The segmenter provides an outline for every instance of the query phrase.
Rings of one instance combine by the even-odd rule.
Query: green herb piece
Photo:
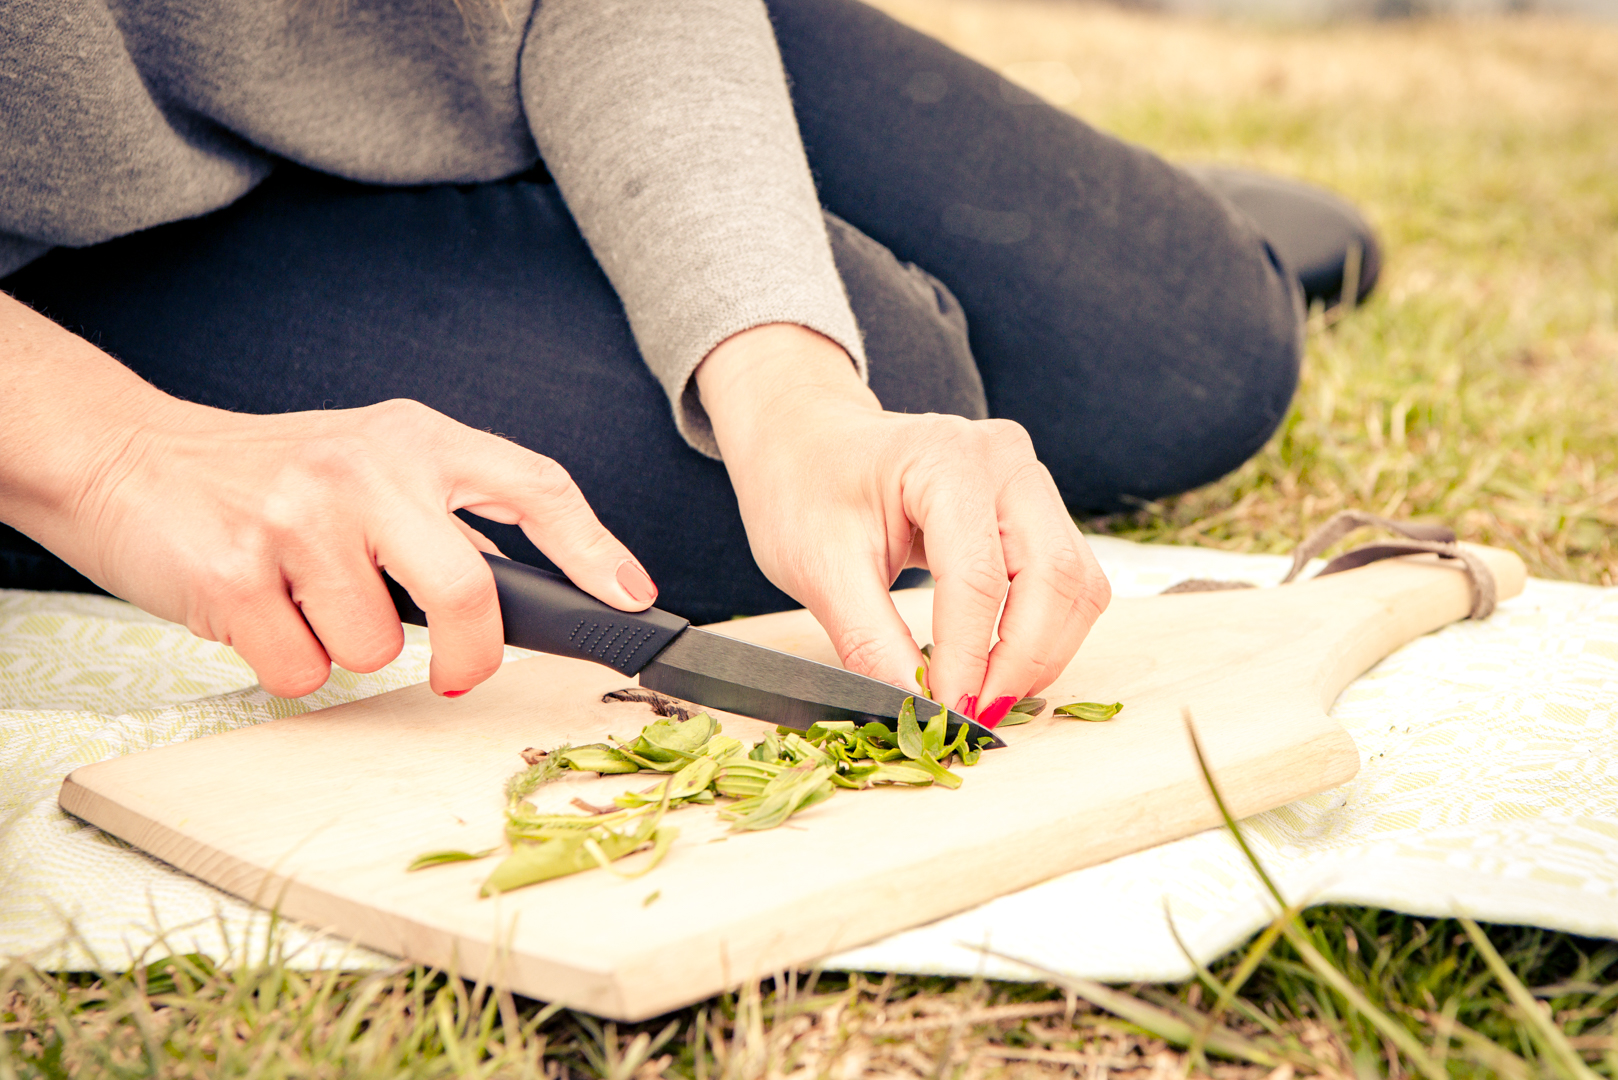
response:
[[[906,758],[915,759],[921,757],[925,751],[921,730],[917,721],[914,698],[908,696],[902,704],[897,719],[897,745]]]
[[[603,775],[639,772],[642,766],[605,742],[555,751],[549,760],[559,761],[564,767],[578,771],[596,772]]]
[[[712,801],[712,793],[708,790],[721,765],[713,758],[699,756],[667,779],[639,793],[627,792],[616,797],[615,802],[619,807],[630,808],[657,804],[666,800],[672,806],[699,801]]]
[[[617,752],[643,769],[675,773],[697,757],[723,758],[742,751],[742,743],[738,740],[720,735],[721,724],[708,714],[701,713],[682,721],[676,718],[660,720],[648,725],[634,741],[617,748]]]
[[[741,740],[726,735],[715,735],[700,749],[700,756],[720,760],[733,756],[742,754],[748,749]]]
[[[921,646],[920,651],[924,658],[930,663],[933,650],[933,643],[929,643]]]
[[[920,758],[911,760],[908,764],[922,770],[931,775],[934,782],[951,789],[958,789],[962,783],[961,777],[954,773],[930,756],[924,756]]]
[[[648,725],[630,747],[644,754],[651,748],[688,755],[697,754],[707,742],[720,732],[722,726],[708,713],[700,713],[687,720],[663,719]]]
[[[779,736],[771,731],[763,740],[756,744],[748,754],[749,760],[773,764],[779,762],[781,755],[781,742]]]
[[[661,893],[660,890],[654,890],[642,900],[642,906],[647,907],[660,898]]]
[[[1027,723],[1043,711],[1047,703],[1046,699],[1037,697],[1026,697],[1017,702],[1000,722],[998,727],[1009,727]]]
[[[785,765],[748,759],[724,763],[713,783],[714,790],[720,795],[740,799],[751,798],[760,795],[769,781],[787,769]]]
[[[940,761],[947,761],[951,755],[958,755],[965,766],[974,766],[981,756],[982,749],[968,745],[969,728],[965,724],[958,726],[956,737],[944,750],[939,756]]]
[[[811,765],[834,764],[834,755],[816,746],[795,732],[790,732],[782,738],[782,758],[795,765],[807,764]]]
[[[425,853],[416,857],[407,868],[407,871],[414,871],[429,867],[467,861],[474,861],[485,858],[495,853],[495,847],[478,852],[468,852],[456,850],[444,850]]]
[[[628,854],[646,841],[637,834],[625,835],[608,832],[598,840],[585,830],[575,834],[540,841],[514,843],[512,852],[495,869],[483,885],[480,895],[487,896],[595,868],[603,855],[608,861]],[[586,841],[593,841],[597,851],[586,850]]]
[[[830,778],[833,784],[841,789],[861,790],[869,786],[873,782],[873,778],[883,766],[874,762],[863,761],[851,763],[832,774]]]
[[[834,788],[830,778],[834,770],[828,765],[783,769],[770,778],[758,795],[744,799],[722,812],[733,820],[733,828],[739,831],[768,829],[779,825],[792,815],[832,796]]]
[[[875,765],[869,777],[869,783],[884,783],[920,786],[930,786],[934,781],[934,775],[926,769],[910,762],[894,762]]]
[[[480,890],[481,897],[607,865],[650,844],[654,847],[651,860],[639,873],[643,873],[659,863],[678,831],[659,827],[669,803],[666,796],[655,812],[625,811],[602,817],[572,817],[565,815],[532,815],[533,821],[552,819],[556,826],[516,832],[508,823],[508,836],[512,841],[512,852],[495,868]],[[619,832],[611,824],[626,823],[638,812],[639,824],[633,832]]]
[[[1111,719],[1120,712],[1123,707],[1121,703],[1106,704],[1090,702],[1080,702],[1066,705],[1056,709],[1054,713],[1075,719],[1090,722],[1103,722]]]
[[[858,735],[861,726],[852,721],[832,721],[818,721],[802,734],[806,740],[818,746],[829,740],[848,740]],[[793,729],[777,728],[778,732],[783,734]]]
[[[947,710],[940,706],[935,716],[931,718],[922,733],[922,741],[925,751],[937,759],[942,760],[945,755],[944,750],[947,731]]]

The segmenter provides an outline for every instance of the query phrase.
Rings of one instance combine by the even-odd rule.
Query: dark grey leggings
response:
[[[1183,172],[1045,105],[943,46],[852,0],[770,0],[802,130],[825,207],[838,265],[866,339],[874,390],[889,409],[1009,417],[1025,425],[1073,510],[1087,512],[1184,490],[1215,479],[1255,453],[1282,419],[1296,384],[1300,329],[1293,287],[1249,222]],[[234,206],[84,250],[57,250],[0,285],[106,349],[164,390],[194,401],[247,412],[354,407],[393,397],[410,397],[557,459],[572,473],[606,525],[636,552],[661,587],[660,605],[700,621],[790,606],[754,566],[723,466],[692,451],[676,436],[664,395],[640,361],[618,301],[578,233],[557,190],[541,173],[473,187],[370,188],[286,167]],[[63,587],[65,569],[14,534],[0,538],[0,586]],[[510,555],[544,563],[515,527],[480,523]]]

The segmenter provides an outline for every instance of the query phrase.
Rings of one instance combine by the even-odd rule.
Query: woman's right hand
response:
[[[363,408],[265,416],[237,414],[179,401],[154,389],[90,345],[0,293],[0,517],[32,536],[109,592],[236,649],[271,693],[297,697],[323,685],[333,662],[356,672],[375,671],[400,654],[404,635],[381,574],[386,570],[428,615],[432,652],[430,683],[436,693],[458,695],[490,676],[502,662],[503,630],[491,572],[481,554],[494,546],[454,515],[460,509],[516,525],[579,586],[613,607],[638,611],[652,604],[657,590],[627,548],[603,527],[561,465],[492,434],[471,429],[412,401],[391,401]]]

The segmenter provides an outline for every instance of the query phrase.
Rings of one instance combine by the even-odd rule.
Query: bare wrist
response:
[[[6,296],[0,296],[0,353],[7,363],[0,389],[0,505],[5,520],[51,546],[47,534],[75,530],[74,519],[95,512],[95,505],[142,435],[174,410],[187,407],[149,384],[99,349]]]
[[[862,380],[848,353],[828,337],[794,324],[770,324],[738,333],[717,346],[697,368],[694,377],[701,402],[708,414],[721,450],[742,445],[754,446],[772,430],[779,430],[804,410],[823,405],[880,411],[880,403]]]

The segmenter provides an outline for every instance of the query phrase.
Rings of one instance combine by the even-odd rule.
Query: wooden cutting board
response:
[[[1125,709],[1110,724],[1045,718],[1003,731],[1010,748],[985,753],[958,790],[891,788],[842,793],[769,832],[729,835],[710,807],[671,813],[682,835],[661,866],[634,880],[593,871],[485,900],[476,893],[493,860],[405,873],[411,858],[430,849],[491,847],[501,838],[503,780],[522,767],[521,749],[633,736],[654,717],[645,705],[600,702],[627,680],[602,666],[544,655],[512,663],[464,699],[438,699],[424,686],[79,768],[64,781],[59,800],[64,809],[223,889],[367,945],[611,1018],[644,1019],[750,980],[909,928],[1060,874],[1217,825],[1219,819],[1195,764],[1180,712],[1189,707],[1220,785],[1239,815],[1253,814],[1344,782],[1358,770],[1356,747],[1325,711],[1346,683],[1404,642],[1464,616],[1470,597],[1462,572],[1419,555],[1286,587],[1115,600],[1063,676],[1044,693],[1053,702],[1122,700]],[[827,638],[801,610],[728,623],[715,630],[835,663]],[[598,803],[655,779],[646,777],[569,777],[542,790],[535,802],[562,811],[576,795]],[[1477,548],[1496,573],[1501,598],[1520,592],[1524,566],[1513,554]],[[930,591],[895,594],[919,641],[930,639]],[[754,741],[769,729],[759,722],[720,714],[727,733]]]

